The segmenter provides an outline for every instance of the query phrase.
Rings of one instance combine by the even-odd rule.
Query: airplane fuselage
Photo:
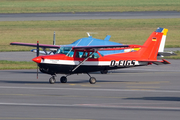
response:
[[[147,65],[148,65],[148,62],[139,62],[138,60],[138,56],[136,59],[133,55],[133,57],[124,58],[118,55],[118,56],[113,55],[101,56],[101,55],[98,51],[95,55],[97,56],[95,57],[93,57],[93,56],[87,59],[86,62],[82,62],[86,59],[86,56],[84,57],[76,56],[77,52],[82,52],[82,54],[86,53],[86,55],[91,54],[89,52],[77,51],[75,51],[73,56],[74,57],[63,54],[59,54],[47,56],[39,56],[41,60],[39,61],[38,65],[40,69],[41,72],[53,75],[54,74],[67,74],[86,73],[93,72],[97,71],[108,70],[125,68],[138,66]],[[124,54],[128,54],[126,53],[121,53]],[[82,64],[79,66],[77,65]]]

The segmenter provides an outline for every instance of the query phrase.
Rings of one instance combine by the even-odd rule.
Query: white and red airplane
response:
[[[143,45],[106,45],[100,46],[102,45],[94,46],[76,46],[70,47],[66,46],[64,47],[60,47],[57,51],[55,55],[38,56],[40,55],[38,54],[37,53],[37,57],[33,59],[32,60],[37,63],[41,72],[48,74],[52,76],[48,81],[52,84],[56,82],[56,74],[66,74],[66,76],[62,76],[60,79],[61,83],[66,83],[67,81],[67,76],[74,74],[83,73],[84,73],[88,74],[90,78],[89,81],[92,85],[96,83],[96,78],[90,76],[89,73],[92,72],[106,70],[119,69],[131,67],[144,66],[152,64],[160,65],[161,64],[169,64],[171,63],[163,59],[161,60],[157,60],[157,56],[161,43],[163,39],[163,34],[167,33],[167,29],[163,28],[166,32],[158,32],[156,31],[152,33]],[[139,48],[139,50],[137,51],[133,51],[121,53],[107,55],[103,55],[98,51],[117,50],[131,49],[134,48]],[[37,50],[39,50],[38,45],[39,47],[39,42],[37,45]]]

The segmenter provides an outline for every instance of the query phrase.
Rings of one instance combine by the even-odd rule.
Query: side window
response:
[[[93,59],[98,59],[100,57],[98,53],[95,53],[92,55],[91,56],[90,58]],[[91,51],[90,54],[92,54],[92,53]]]
[[[83,58],[87,58],[88,57],[88,53],[87,52],[83,52],[82,57]]]
[[[67,56],[72,57],[73,57],[74,51],[72,50],[73,51],[69,51],[67,55]]]
[[[88,55],[88,52],[85,52],[77,51],[75,57],[78,58],[86,58],[91,54],[93,53],[91,52],[90,51]],[[98,53],[95,53],[89,57],[92,59],[98,59],[100,57]]]
[[[87,52],[83,52],[77,51],[76,54],[76,58],[86,58],[88,54]]]

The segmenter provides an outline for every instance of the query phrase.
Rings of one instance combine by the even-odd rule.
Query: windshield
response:
[[[74,51],[73,52],[72,47],[61,47],[57,50],[56,54],[64,54],[70,57],[73,57]]]

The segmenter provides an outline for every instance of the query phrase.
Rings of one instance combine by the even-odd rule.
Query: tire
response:
[[[95,84],[96,82],[96,78],[95,77],[91,77],[89,80],[90,84]]]
[[[67,83],[67,77],[63,76],[60,78],[60,82],[63,83]]]
[[[51,84],[54,84],[56,81],[57,80],[53,77],[52,76],[49,80],[50,85]]]

